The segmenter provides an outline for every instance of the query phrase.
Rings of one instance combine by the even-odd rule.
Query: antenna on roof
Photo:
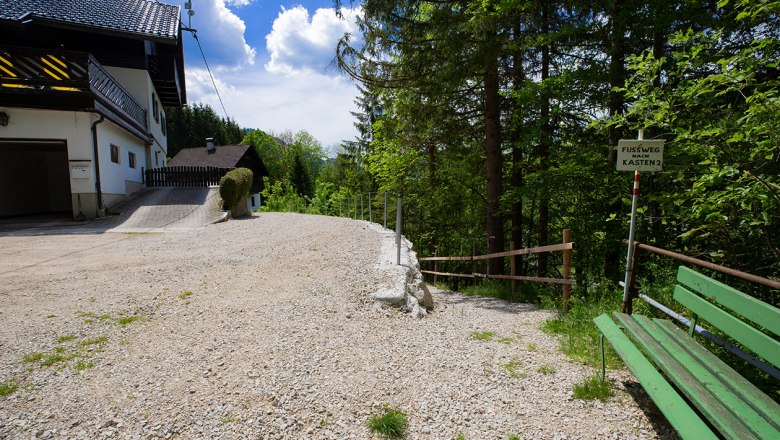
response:
[[[192,0],[187,0],[184,5],[184,6],[187,11],[188,17],[188,27],[183,30],[191,31],[191,32],[195,31],[192,27],[191,22],[192,18],[195,14],[195,12],[192,8]]]

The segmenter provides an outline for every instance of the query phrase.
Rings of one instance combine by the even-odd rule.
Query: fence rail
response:
[[[570,296],[571,286],[576,282],[570,278],[571,262],[571,254],[574,244],[570,239],[570,230],[566,229],[563,233],[563,243],[559,244],[518,249],[514,249],[514,242],[510,246],[510,250],[491,254],[464,256],[436,256],[419,258],[419,261],[429,261],[434,263],[434,270],[421,270],[422,273],[437,276],[459,277],[466,278],[505,279],[512,281],[512,295],[516,294],[516,281],[525,281],[558,284],[563,285],[563,295],[564,307],[567,307]],[[531,277],[516,274],[516,268],[514,259],[510,260],[510,275],[483,273],[476,272],[476,261],[541,253],[563,251],[563,278]],[[439,261],[472,261],[472,273],[458,273],[442,272],[437,269]]]
[[[205,187],[219,184],[220,179],[233,168],[197,167],[177,166],[179,167],[167,167],[163,168],[149,169],[144,172],[145,180],[146,187]]]

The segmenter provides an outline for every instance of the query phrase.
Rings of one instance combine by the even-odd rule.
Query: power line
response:
[[[226,110],[220,94],[212,74],[209,67],[206,57],[201,44],[197,35],[197,31],[193,29],[186,29],[191,32],[194,38],[197,43],[205,65],[206,65],[207,70],[214,88],[224,113],[227,119],[229,119],[228,113]]]

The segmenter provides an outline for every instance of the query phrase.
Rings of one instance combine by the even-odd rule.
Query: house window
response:
[[[152,93],[152,111],[155,121],[155,122],[160,123],[159,105],[157,100],[156,95],[153,91]]]
[[[118,164],[119,162],[119,148],[117,145],[111,144],[111,161]]]
[[[132,152],[128,152],[129,166],[131,168],[136,168],[136,154]]]
[[[166,131],[167,131],[167,127],[166,118],[163,116],[161,116],[161,129],[163,136],[167,136]]]

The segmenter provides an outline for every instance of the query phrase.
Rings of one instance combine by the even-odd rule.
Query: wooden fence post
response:
[[[568,280],[570,276],[571,266],[571,250],[563,250],[563,279]],[[564,310],[567,310],[571,292],[571,284],[563,284],[563,306]],[[562,233],[563,239],[564,244],[571,242],[571,233],[570,229],[564,229]]]
[[[437,285],[438,277],[439,276],[435,273],[434,274],[433,283],[435,287]],[[439,272],[438,271],[438,261],[436,260],[434,260],[434,272]],[[434,256],[437,256],[437,253],[434,253]]]
[[[369,222],[373,222],[372,209],[372,203],[371,196],[371,192],[369,192],[368,194],[368,198],[369,216]]]
[[[510,273],[512,277],[516,276],[516,267],[515,256],[510,256]],[[511,283],[511,294],[513,299],[516,299],[516,280],[512,278]],[[511,240],[510,245],[510,251],[515,251],[515,242]]]
[[[472,251],[471,255],[472,267],[472,275],[475,275],[476,273],[476,261],[474,258],[474,257],[476,254],[476,245],[473,241],[472,244]]]

